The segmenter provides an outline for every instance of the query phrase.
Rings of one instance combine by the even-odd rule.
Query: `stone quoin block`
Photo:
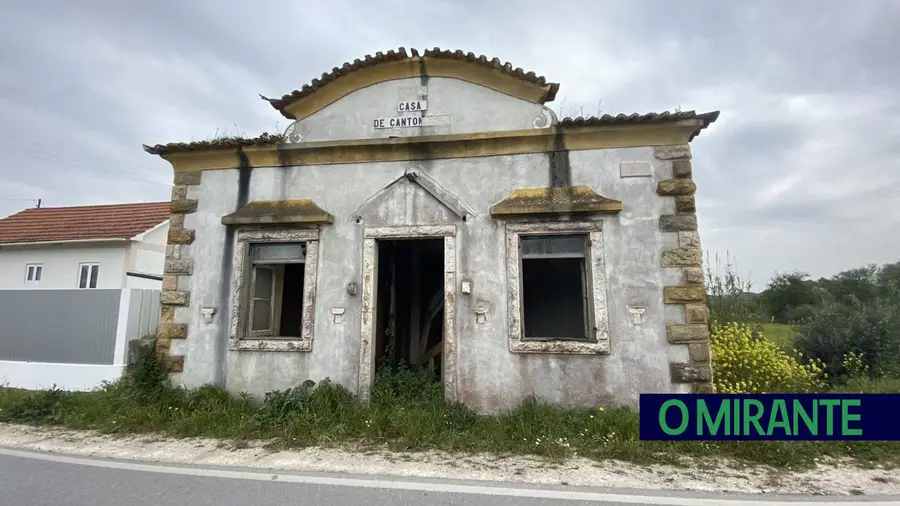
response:
[[[184,356],[180,356],[167,355],[165,359],[166,368],[169,373],[178,373],[183,372],[184,366]]]
[[[202,172],[198,171],[194,172],[181,172],[175,173],[173,181],[174,185],[199,185],[201,181]]]
[[[705,287],[701,285],[694,285],[690,286],[668,286],[664,287],[664,302],[668,304],[682,304],[692,302],[701,302],[705,303],[707,297]]]
[[[170,209],[171,213],[192,213],[197,210],[198,202],[196,199],[182,199],[180,200],[174,200],[170,202]]]
[[[660,230],[663,232],[697,231],[697,219],[695,214],[684,214],[682,215],[664,215],[660,216]]]
[[[657,146],[653,148],[653,154],[655,158],[662,160],[691,159],[691,155],[690,146],[687,144],[677,144],[679,145]]]
[[[193,267],[193,260],[189,258],[184,258],[182,259],[167,259],[164,264],[164,274],[172,274],[191,275]]]
[[[168,232],[168,244],[190,244],[194,241],[195,235],[195,231],[192,229],[170,229]]]
[[[705,281],[703,272],[701,267],[684,267],[683,270],[684,283],[688,285],[703,285]]]
[[[162,306],[160,310],[160,323],[173,323],[175,314],[175,308],[170,306]]]
[[[177,244],[168,244],[166,247],[166,259],[181,259],[181,245]]]
[[[695,213],[696,211],[695,197],[692,195],[687,196],[679,196],[675,198],[676,206],[676,213],[682,214],[686,214]]]
[[[701,363],[710,361],[710,348],[708,342],[698,342],[688,344],[689,350],[689,355],[692,361],[695,362]]]
[[[696,248],[678,248],[675,249],[664,251],[662,255],[662,267],[701,266],[701,251]]]
[[[176,229],[183,228],[184,224],[184,219],[185,215],[181,213],[178,213],[170,215],[169,222],[170,229]]]
[[[178,282],[178,276],[174,275],[168,275],[164,274],[162,281],[162,291],[173,291],[177,290]]]
[[[670,363],[670,369],[671,379],[673,383],[712,382],[712,372],[709,363]]]
[[[187,337],[187,324],[173,323],[160,323],[157,328],[157,338],[161,340],[184,339]]]
[[[661,196],[684,196],[693,195],[696,191],[696,184],[691,179],[670,179],[659,181],[657,187],[657,193]]]
[[[700,243],[699,232],[695,231],[682,231],[678,233],[679,240],[679,244],[682,248],[691,247],[696,248],[700,248]]]
[[[160,294],[160,305],[179,306],[189,306],[190,292],[184,291],[165,291]]]
[[[171,346],[171,340],[165,339],[155,339],[155,350],[158,358],[163,359],[165,358],[169,351]]]
[[[693,392],[699,394],[711,394],[715,393],[714,383],[709,382],[705,382],[703,383],[695,383],[693,387]]]
[[[673,163],[673,176],[678,179],[688,179],[692,178],[692,164],[690,160],[674,160]]]
[[[187,195],[187,185],[174,185],[171,192],[171,201],[178,201],[186,199]]]
[[[704,304],[685,304],[686,322],[690,324],[707,324],[709,316],[708,307]]]
[[[708,341],[710,336],[707,324],[667,324],[667,337],[669,342],[673,344],[680,344],[705,340]]]

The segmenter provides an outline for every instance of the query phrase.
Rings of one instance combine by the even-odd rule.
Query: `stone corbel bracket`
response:
[[[686,144],[654,147],[654,158],[671,163],[673,178],[659,181],[656,192],[662,197],[675,199],[675,214],[660,216],[659,226],[662,234],[676,234],[678,247],[662,252],[661,264],[664,269],[680,269],[682,274],[682,284],[664,287],[664,304],[684,305],[684,320],[666,324],[667,338],[669,344],[688,347],[689,361],[685,363],[679,362],[669,364],[672,383],[691,383],[695,393],[710,393],[714,392],[711,359],[709,320],[706,289],[704,285],[702,266],[702,255],[696,215],[695,196],[696,186],[692,179],[692,171],[690,147]]]

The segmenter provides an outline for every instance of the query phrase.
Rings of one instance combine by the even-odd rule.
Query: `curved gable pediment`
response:
[[[303,119],[357,90],[383,82],[401,79],[435,77],[454,78],[489,88],[508,95],[538,104],[543,104],[554,99],[559,87],[558,83],[550,83],[543,77],[501,61],[460,51],[441,50],[437,48],[421,52],[412,48],[408,54],[404,47],[394,50],[345,63],[300,89],[279,98],[262,97],[286,117],[295,120]]]

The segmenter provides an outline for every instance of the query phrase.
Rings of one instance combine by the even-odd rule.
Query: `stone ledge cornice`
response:
[[[703,119],[685,119],[668,123],[557,127],[542,129],[422,136],[398,138],[349,140],[219,147],[212,145],[206,149],[160,154],[171,163],[176,173],[239,168],[243,158],[250,167],[313,165],[465,158],[506,155],[543,153],[565,150],[572,151],[594,149],[678,145],[688,142],[690,136],[706,124]]]

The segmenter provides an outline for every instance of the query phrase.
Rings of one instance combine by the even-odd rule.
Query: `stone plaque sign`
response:
[[[449,127],[451,123],[451,114],[434,114],[427,116],[402,116],[387,118],[378,118],[374,120],[373,128],[382,129],[417,127]],[[439,132],[441,133],[450,133],[449,132]]]
[[[402,101],[398,103],[398,112],[406,112],[423,111],[427,110],[427,100],[415,100],[411,101]]]
[[[420,127],[424,125],[424,118],[420,116],[402,116],[404,117],[376,118],[374,121],[374,128],[379,129],[405,127]]]

